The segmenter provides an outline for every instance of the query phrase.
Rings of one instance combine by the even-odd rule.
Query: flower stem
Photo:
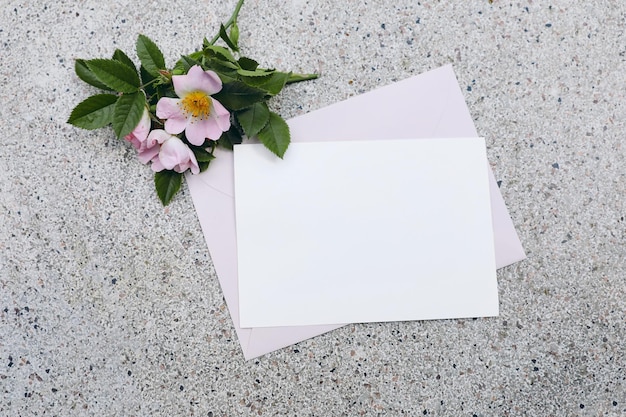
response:
[[[228,21],[224,24],[224,26],[227,30],[230,26],[232,26],[234,22],[236,22],[239,12],[244,2],[244,0],[238,0],[238,2],[231,16]],[[214,36],[210,42],[210,45],[214,45],[216,41],[220,38],[219,33]]]
[[[157,78],[155,78],[142,85],[138,88],[143,89],[148,86],[158,81],[161,81]]]
[[[318,78],[318,74],[304,74],[292,73],[287,80],[286,83],[287,84],[295,83],[303,81],[316,79]]]

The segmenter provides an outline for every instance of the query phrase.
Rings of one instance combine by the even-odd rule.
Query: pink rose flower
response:
[[[172,134],[178,134],[184,131],[187,138],[192,145],[201,146],[206,139],[215,140],[219,139],[222,133],[230,129],[230,114],[225,107],[210,96],[222,90],[222,82],[216,73],[210,70],[204,71],[200,66],[196,65],[190,68],[186,75],[178,75],[172,76],[173,86],[178,98],[163,97],[157,102],[156,116],[165,120],[165,130]]]
[[[139,123],[131,133],[125,136],[125,140],[131,143],[134,148],[138,150],[138,158],[142,163],[146,164],[152,160],[155,155],[159,153],[159,143],[153,139],[149,139],[149,136],[151,124],[150,116],[148,110],[144,107],[144,111]]]
[[[140,149],[143,143],[146,139],[148,135],[150,130],[151,124],[149,113],[147,108],[144,108],[144,111],[140,120],[138,124],[133,131],[124,137],[127,141],[131,143],[136,149]]]
[[[189,168],[194,175],[200,172],[198,164],[193,151],[179,138],[170,134],[164,130],[156,129],[149,133],[147,141],[160,144],[157,151],[151,159],[152,163],[151,167],[153,171],[158,172],[164,170],[173,170],[182,174]]]

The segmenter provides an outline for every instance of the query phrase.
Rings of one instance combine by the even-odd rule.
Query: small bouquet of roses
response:
[[[237,17],[244,0],[240,0],[227,24],[222,24],[218,34],[211,40],[204,39],[202,49],[189,55],[182,56],[170,70],[166,67],[163,54],[154,42],[144,35],[138,35],[136,48],[140,63],[139,69],[122,50],[116,49],[111,59],[77,59],[75,63],[76,75],[83,81],[106,92],[92,96],[75,106],[67,122],[83,129],[94,129],[111,125],[117,137],[126,139],[137,150],[139,161],[150,165],[155,174],[156,191],[163,204],[167,205],[180,188],[183,174],[188,170],[195,175],[207,169],[217,146],[231,148],[246,138],[256,137],[272,152],[282,158],[290,142],[289,126],[279,115],[269,110],[267,101],[279,93],[286,84],[316,78],[315,74],[297,74],[259,67],[255,60],[239,55]],[[220,39],[226,46],[215,45]]]

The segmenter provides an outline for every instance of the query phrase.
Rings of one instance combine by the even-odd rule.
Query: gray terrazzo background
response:
[[[2,0],[0,11],[0,409],[0,416],[275,416],[626,416],[626,146],[626,4],[622,0],[434,1],[248,0],[240,14],[242,52],[272,67],[321,73],[321,79],[289,87],[272,105],[285,117],[294,116],[452,62],[479,134],[487,138],[489,158],[529,259],[498,271],[501,316],[487,319],[351,325],[248,362],[243,359],[187,188],[165,209],[155,197],[150,169],[136,161],[134,149],[115,139],[111,130],[83,131],[65,124],[71,108],[94,91],[74,77],[73,59],[109,56],[117,46],[133,56],[137,33],[145,33],[160,45],[170,66],[179,54],[191,52],[229,16],[236,1],[88,0],[36,1]]]

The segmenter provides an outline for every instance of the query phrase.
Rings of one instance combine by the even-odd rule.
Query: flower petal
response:
[[[132,143],[133,146],[138,150],[141,146],[141,145],[146,139],[150,131],[151,123],[150,116],[147,108],[144,109],[142,116],[138,124],[131,133],[125,136],[126,140]]]
[[[186,131],[186,136],[189,142],[197,146],[201,146],[206,139],[216,140],[219,139],[223,131],[219,126],[217,120],[214,118],[210,117],[207,119],[196,119],[187,125]]]
[[[174,134],[178,134],[182,132],[185,128],[187,124],[187,119],[185,118],[170,118],[165,121],[165,126],[164,124],[165,130],[169,133]]]
[[[164,142],[158,155],[159,166],[162,166],[164,169],[173,170],[177,172],[182,173],[189,169],[195,174],[199,173],[199,167],[193,151],[183,142],[178,137],[172,136]]]
[[[160,161],[158,157],[157,157],[153,159],[151,166],[152,171],[157,172],[163,171],[165,168],[161,162]]]
[[[172,136],[162,144],[159,154],[159,159],[165,168],[169,170],[174,169],[174,167],[188,159],[188,154],[189,148],[178,138]]]
[[[172,134],[176,134],[180,133],[184,130],[187,123],[187,119],[185,115],[182,111],[179,104],[181,99],[177,99],[162,97],[157,104],[156,115],[161,119],[166,119],[165,124],[165,130]]]
[[[195,159],[195,155],[193,155],[192,158],[190,169],[192,173],[192,174],[196,175],[200,173],[200,169]]]
[[[186,75],[177,75],[172,77],[172,80],[176,94],[181,98],[194,91],[202,91],[209,95],[219,92],[222,88],[222,83],[218,75],[214,72],[210,70],[204,71],[199,65],[195,65],[191,67]]]
[[[141,151],[138,154],[138,158],[141,163],[146,164],[151,161],[158,155],[160,150],[160,146],[157,145],[146,149]]]
[[[213,109],[212,107],[211,114],[216,118],[218,125],[223,132],[230,129],[230,114],[228,110],[218,101],[212,98]]]
[[[147,147],[154,147],[157,143],[161,144],[173,136],[164,130],[162,129],[154,129],[149,133],[147,140]]]
[[[179,117],[179,115],[184,117],[180,104],[180,99],[171,98],[167,97],[162,97],[157,103],[156,110],[156,114],[158,118],[163,119],[167,119],[173,117]]]
[[[139,123],[132,133],[133,133],[135,137],[144,142],[150,132],[151,122],[150,115],[148,109],[144,107],[144,111],[142,117]]]

